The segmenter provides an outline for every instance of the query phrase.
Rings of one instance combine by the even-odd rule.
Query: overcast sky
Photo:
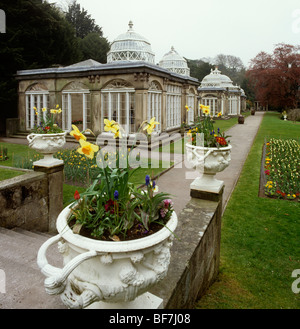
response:
[[[157,64],[173,45],[179,54],[189,59],[199,59],[205,57],[214,57],[219,54],[239,56],[245,65],[261,51],[272,53],[275,44],[283,42],[295,45],[300,45],[300,0],[206,0],[109,0],[76,0],[85,9],[102,29],[104,35],[111,43],[119,34],[127,32],[129,20],[133,21],[135,31],[148,39],[155,54],[155,60]],[[56,0],[65,6],[70,0]]]

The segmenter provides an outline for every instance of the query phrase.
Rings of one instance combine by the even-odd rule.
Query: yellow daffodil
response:
[[[115,133],[117,129],[118,131],[118,126],[116,122],[113,120],[104,119],[104,123],[105,125],[104,129],[106,132],[113,131],[111,132]]]
[[[44,107],[43,109],[42,107],[42,111],[45,112],[48,110]]]
[[[114,138],[122,138],[121,132],[119,127],[118,131],[117,129],[116,132],[114,134]]]
[[[221,117],[222,115],[222,113],[220,111],[217,115],[217,117]]]
[[[211,107],[207,106],[200,104],[200,108],[203,112],[205,115],[209,115],[210,113],[210,108]]]
[[[146,127],[145,126],[143,130],[147,130],[147,132],[150,136],[158,123],[159,125],[160,123],[155,121],[155,117],[153,117],[150,121],[150,122],[145,123],[147,124]]]
[[[74,137],[77,141],[84,140],[84,141],[86,140],[86,136],[83,135],[75,125],[72,125],[73,130],[70,133],[70,135]]]
[[[87,157],[91,159],[95,158],[94,157],[94,153],[98,151],[99,150],[99,146],[92,144],[81,139],[79,141],[81,148],[80,148],[76,151],[81,154],[83,154]]]
[[[114,138],[118,138],[116,137],[122,138],[120,128],[118,124],[113,120],[104,119],[104,123],[105,125],[104,130],[107,132],[111,131],[114,134]]]
[[[185,107],[188,113],[189,110],[189,107],[186,105]]]

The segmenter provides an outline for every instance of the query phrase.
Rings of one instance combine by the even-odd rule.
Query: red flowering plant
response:
[[[197,137],[201,135],[198,134],[203,134],[204,147],[215,147],[219,148],[228,146],[230,142],[227,138],[231,136],[225,136],[225,134],[221,132],[219,128],[215,130],[212,117],[210,115],[210,107],[200,104],[200,109],[203,115],[198,117],[194,123],[194,127],[188,131],[188,142],[195,146],[198,145],[197,142]],[[217,117],[221,117],[222,113],[218,113]]]

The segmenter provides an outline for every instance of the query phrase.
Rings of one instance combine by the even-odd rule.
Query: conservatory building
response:
[[[215,70],[211,70],[210,74],[204,77],[198,90],[199,96],[199,100],[201,104],[210,106],[211,111],[211,115],[216,116],[219,112],[226,116],[235,116],[246,110],[246,96],[243,90],[238,86],[234,86],[233,83],[229,77],[221,74],[221,73],[216,66]]]
[[[192,116],[186,118],[185,104],[188,104],[192,110],[197,109],[197,89],[200,81],[189,76],[189,70],[184,59],[182,58],[172,49],[172,56],[178,55],[176,65],[181,67],[181,71],[167,64],[167,57],[159,65],[155,65],[155,58],[148,40],[134,31],[132,22],[130,22],[128,31],[120,35],[112,42],[110,50],[107,55],[107,64],[102,64],[91,59],[70,66],[18,71],[16,77],[19,83],[19,119],[20,131],[27,131],[33,128],[35,124],[39,123],[43,107],[52,108],[58,103],[62,109],[62,115],[59,123],[65,131],[70,131],[73,123],[79,125],[83,130],[90,128],[96,135],[104,131],[104,118],[119,122],[127,133],[135,133],[143,121],[155,117],[160,123],[156,128],[157,132],[170,131],[179,129],[182,122],[192,121]],[[38,108],[38,116],[36,116],[33,107]]]

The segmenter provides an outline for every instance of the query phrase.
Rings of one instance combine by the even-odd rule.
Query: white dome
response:
[[[159,66],[166,69],[170,71],[181,75],[190,76],[190,70],[188,67],[187,62],[183,57],[178,54],[174,48],[173,46],[170,51],[164,55],[162,59],[159,63]]]
[[[221,74],[221,70],[220,72],[216,66],[215,70],[211,70],[211,73],[203,78],[202,82],[201,83],[201,88],[212,88],[210,87],[217,88],[234,88],[232,80],[227,76]]]
[[[155,62],[155,56],[151,49],[151,45],[148,40],[133,30],[133,24],[130,20],[129,24],[129,28],[127,32],[118,36],[113,42],[110,50],[107,55],[107,62],[109,63],[117,61],[143,61],[154,64]]]

